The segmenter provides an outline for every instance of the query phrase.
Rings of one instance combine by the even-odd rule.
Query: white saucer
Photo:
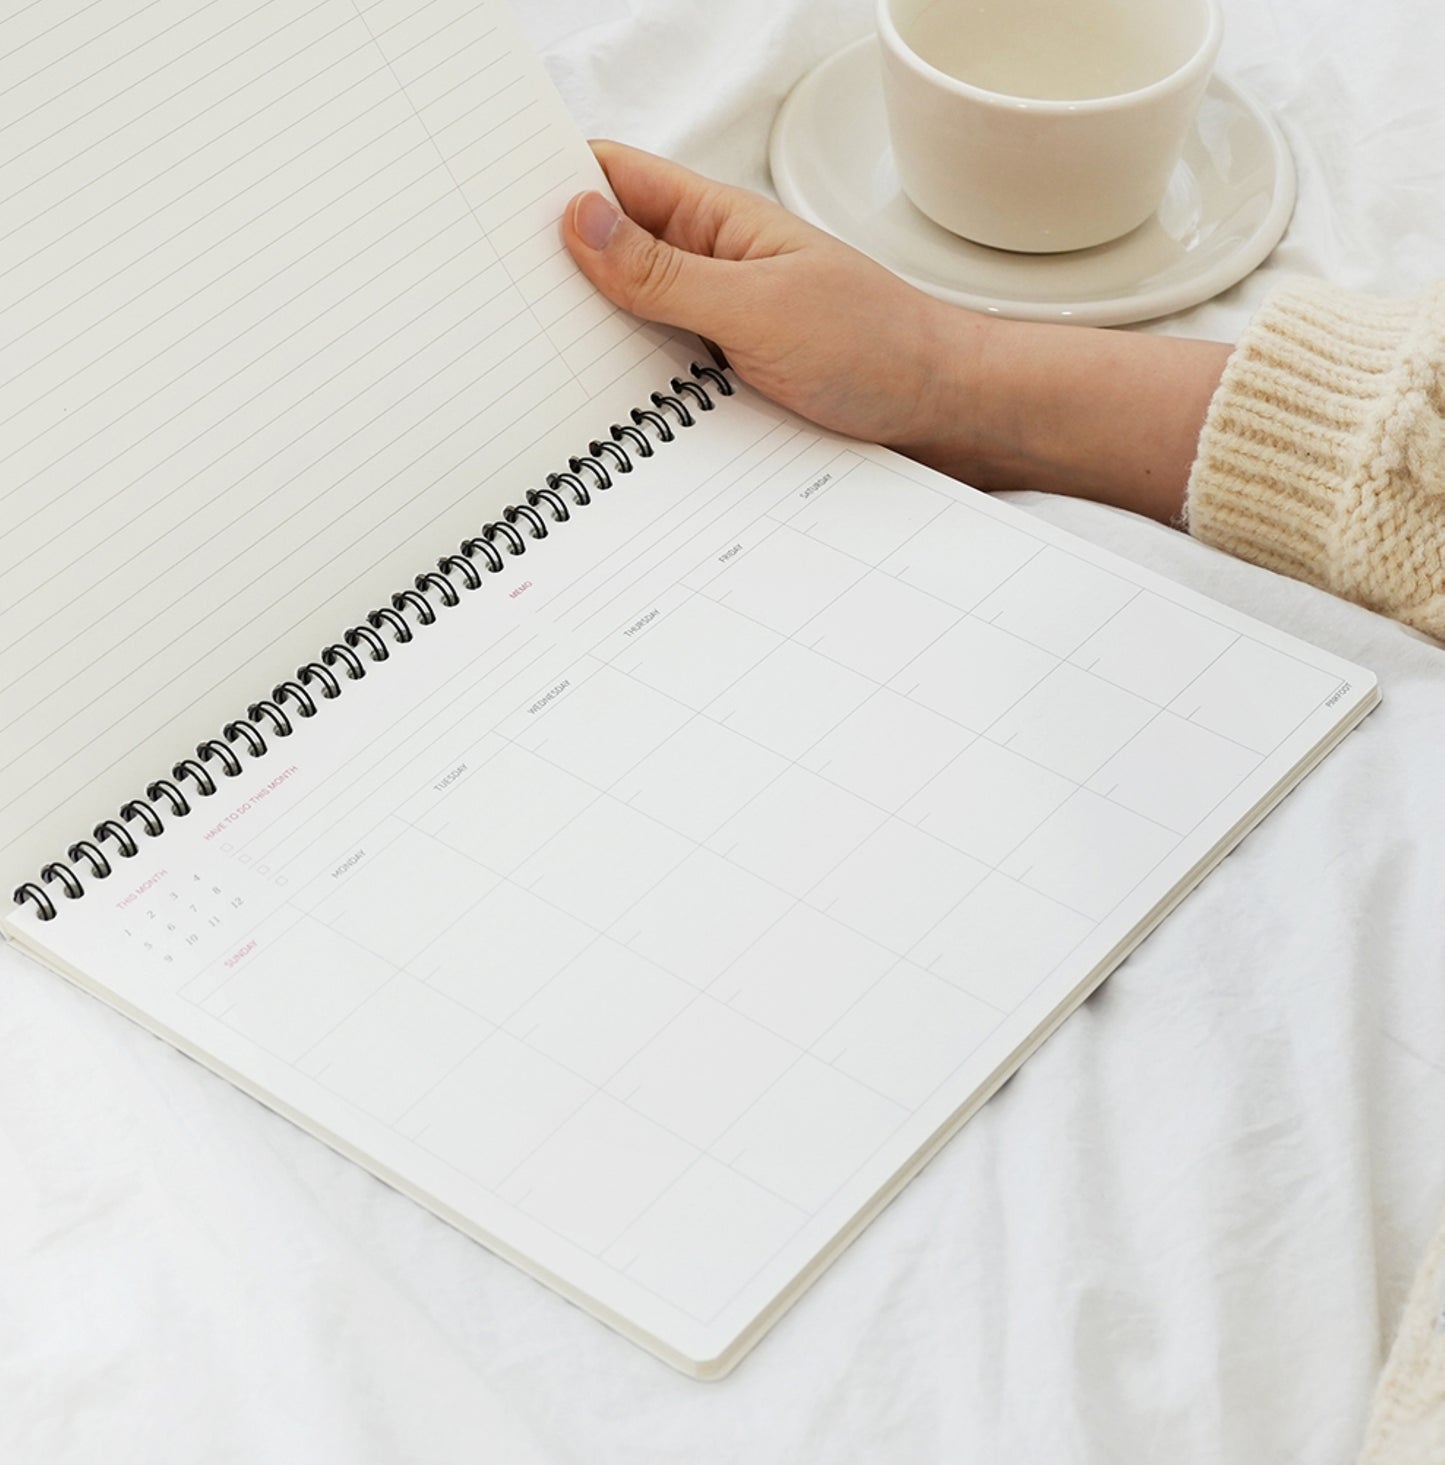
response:
[[[1277,126],[1258,106],[1216,75],[1211,81],[1190,137],[1157,215],[1129,235],[1108,244],[1060,255],[1016,254],[970,243],[934,224],[904,197],[889,147],[876,42],[871,36],[840,51],[806,75],[785,100],[773,128],[769,152],[773,182],[782,201],[796,213],[841,238],[932,295],[978,310],[1021,319],[1111,325],[1150,319],[1208,300],[1252,271],[1278,242],[1290,218],[1295,198],[1295,172],[1288,148]]]

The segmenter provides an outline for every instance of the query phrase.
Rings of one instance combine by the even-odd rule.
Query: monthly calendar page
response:
[[[23,913],[14,924],[90,986],[681,1367],[712,1373],[728,1367],[794,1293],[801,1273],[847,1240],[1205,868],[1372,704],[1371,677],[892,455],[826,436],[741,393],[551,530],[343,691],[266,748],[50,924]]]

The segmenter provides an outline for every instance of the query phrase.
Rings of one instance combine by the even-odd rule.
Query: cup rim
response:
[[[1188,58],[1179,67],[1142,87],[1098,97],[1067,99],[1029,97],[994,91],[957,78],[926,61],[901,37],[891,14],[892,0],[876,0],[876,26],[882,46],[931,83],[981,104],[1015,112],[1030,112],[1058,115],[1105,111],[1143,105],[1164,94],[1182,89],[1212,68],[1222,41],[1223,19],[1221,0],[1200,0],[1206,10],[1207,22],[1204,37]]]

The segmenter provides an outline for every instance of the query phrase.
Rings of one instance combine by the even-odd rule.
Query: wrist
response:
[[[1018,323],[987,316],[930,298],[917,323],[911,411],[900,416],[900,430],[886,445],[918,461],[983,489],[1012,486],[1023,446],[1019,429],[1021,415],[1019,394],[1009,385],[1017,367],[1011,336]]]
[[[923,327],[923,356],[931,365],[921,373],[918,406],[905,437],[890,446],[984,490],[1033,489],[1098,500],[1168,522],[1177,522],[1204,417],[1230,350],[1229,346],[1133,332],[1005,320],[940,305]]]

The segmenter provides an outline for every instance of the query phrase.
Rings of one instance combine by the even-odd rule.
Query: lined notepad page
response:
[[[1371,677],[891,455],[825,437],[744,394],[592,502],[329,705],[48,925],[25,911],[14,925],[116,1002],[682,1367],[725,1369],[825,1258],[1261,809],[1371,704]]]
[[[567,197],[601,174],[498,0],[50,0],[10,6],[0,24],[0,751],[0,888],[9,889],[156,777],[365,613],[598,434],[696,352],[610,309],[572,269],[556,227]]]

